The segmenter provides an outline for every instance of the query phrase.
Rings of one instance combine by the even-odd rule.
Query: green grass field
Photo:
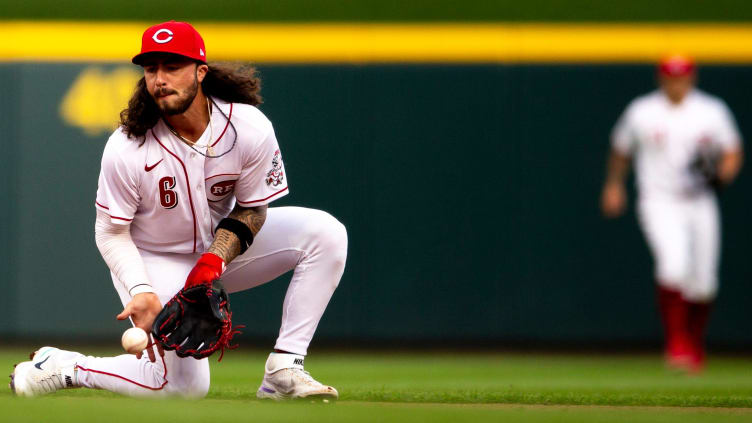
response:
[[[79,389],[62,391],[46,397],[29,399],[13,397],[8,389],[0,391],[0,422],[90,422],[172,421],[176,422],[221,421],[303,421],[307,422],[398,421],[460,421],[655,422],[731,422],[752,421],[752,358],[714,358],[704,375],[692,377],[667,371],[657,355],[627,356],[514,354],[475,353],[471,354],[441,353],[417,353],[313,352],[305,366],[315,377],[338,388],[341,400],[330,404],[304,402],[272,403],[259,401],[255,397],[265,358],[264,352],[230,351],[220,363],[212,363],[212,387],[207,398],[199,401],[173,400],[134,400],[105,392]],[[28,350],[0,350],[0,366],[10,371],[12,364],[24,358]],[[107,351],[97,350],[96,355],[109,355]]]

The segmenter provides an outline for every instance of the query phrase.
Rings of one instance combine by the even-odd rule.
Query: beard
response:
[[[160,102],[157,98],[154,98],[155,102],[163,114],[168,115],[176,115],[184,113],[189,108],[198,92],[198,81],[195,77],[194,83],[191,87],[187,89],[184,95],[178,97],[174,104],[170,104],[165,101]],[[177,91],[171,90],[160,91],[155,92],[153,97],[156,96],[168,94],[177,94]]]

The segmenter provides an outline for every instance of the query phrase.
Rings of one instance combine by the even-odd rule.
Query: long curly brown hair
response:
[[[204,95],[216,97],[226,102],[258,105],[262,103],[262,98],[259,94],[261,82],[257,75],[257,70],[252,65],[244,63],[210,63],[208,72],[201,84]],[[147,90],[145,80],[143,76],[138,82],[134,93],[128,103],[128,107],[120,112],[120,124],[129,137],[142,140],[149,129],[155,126],[161,117],[161,111]]]

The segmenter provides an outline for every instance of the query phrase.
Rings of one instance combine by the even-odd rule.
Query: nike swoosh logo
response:
[[[162,158],[161,160],[154,164],[155,165],[149,166],[145,164],[145,168],[144,168],[146,172],[150,172],[152,170],[164,160]]]
[[[49,355],[44,361],[37,363],[34,366],[40,370],[42,370],[42,364],[44,364],[50,357]]]

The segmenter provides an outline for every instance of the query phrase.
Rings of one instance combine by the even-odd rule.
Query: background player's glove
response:
[[[186,281],[185,286],[186,288],[202,284],[208,284],[220,278],[225,269],[225,262],[218,256],[212,253],[204,253],[199,259],[189,274]]]
[[[718,190],[724,186],[718,174],[719,166],[722,155],[721,151],[717,148],[711,147],[706,147],[699,150],[691,164],[691,170],[702,179],[707,186],[713,189]]]
[[[191,287],[185,287],[166,303],[160,314],[156,317],[152,326],[152,333],[156,342],[160,343],[164,350],[174,350],[179,357],[192,357],[199,359],[207,357],[218,350],[222,350],[221,360],[225,348],[235,348],[229,344],[232,338],[242,326],[232,327],[231,314],[227,293],[219,280],[215,280],[209,284],[202,284]]]

